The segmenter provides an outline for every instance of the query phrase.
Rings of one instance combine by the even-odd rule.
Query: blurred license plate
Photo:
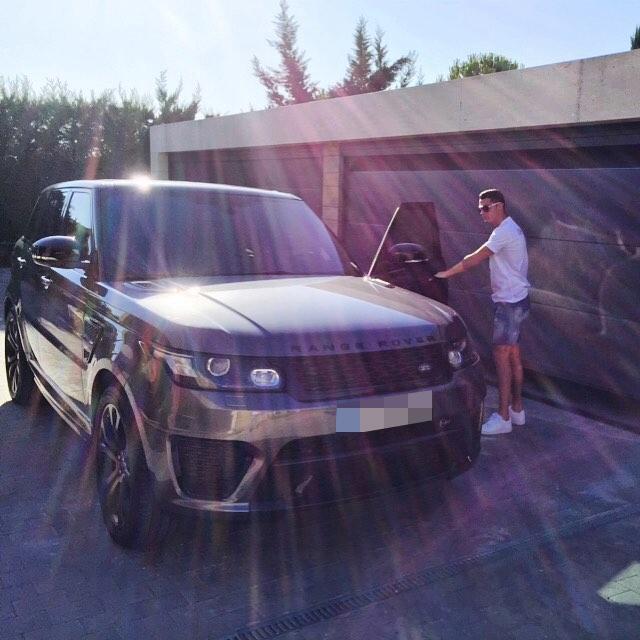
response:
[[[336,414],[336,432],[365,432],[423,422],[432,420],[432,391],[419,391],[410,393],[396,394],[387,396],[346,400],[338,402]]]

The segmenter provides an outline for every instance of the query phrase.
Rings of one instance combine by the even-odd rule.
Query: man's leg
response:
[[[523,370],[520,353],[520,346],[517,344],[510,347],[510,366],[512,381],[512,404],[511,404],[513,411],[520,412],[523,408],[522,396],[523,376]]]
[[[512,374],[511,355],[512,345],[494,345],[493,352],[496,368],[498,380],[499,404],[499,414],[505,420],[510,420],[509,407],[511,400]]]

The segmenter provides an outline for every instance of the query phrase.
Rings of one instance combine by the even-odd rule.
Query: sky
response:
[[[252,73],[251,60],[255,54],[265,66],[276,66],[279,58],[267,42],[274,34],[273,20],[278,11],[278,0],[63,0],[54,3],[49,0],[0,0],[4,19],[0,32],[0,75],[6,79],[24,75],[37,90],[54,78],[63,82],[73,91],[81,91],[87,96],[109,89],[136,90],[140,95],[153,97],[156,77],[165,69],[170,89],[182,82],[182,98],[187,101],[200,86],[202,113],[230,114],[267,107],[265,92]],[[434,82],[440,76],[446,76],[452,61],[475,52],[494,52],[514,59],[527,67],[627,51],[636,25],[640,25],[640,0],[355,0],[289,0],[290,9],[298,23],[298,44],[309,60],[308,68],[314,82],[327,87],[342,79],[353,44],[353,31],[360,16],[366,18],[372,34],[380,26],[392,59],[415,50],[424,83]]]

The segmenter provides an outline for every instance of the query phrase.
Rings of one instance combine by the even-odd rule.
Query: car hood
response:
[[[222,354],[259,355],[290,355],[344,353],[413,347],[444,339],[443,330],[455,314],[446,306],[411,292],[375,280],[346,276],[309,277],[231,278],[186,278],[116,283],[107,287],[113,305],[127,311],[127,317],[143,323],[147,334],[151,330],[155,337],[172,348]]]

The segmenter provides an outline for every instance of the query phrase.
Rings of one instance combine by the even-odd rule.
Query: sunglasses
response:
[[[497,206],[499,204],[503,204],[499,202],[495,203],[493,203],[489,205],[483,205],[478,207],[478,211],[481,212],[487,212],[493,207]]]

